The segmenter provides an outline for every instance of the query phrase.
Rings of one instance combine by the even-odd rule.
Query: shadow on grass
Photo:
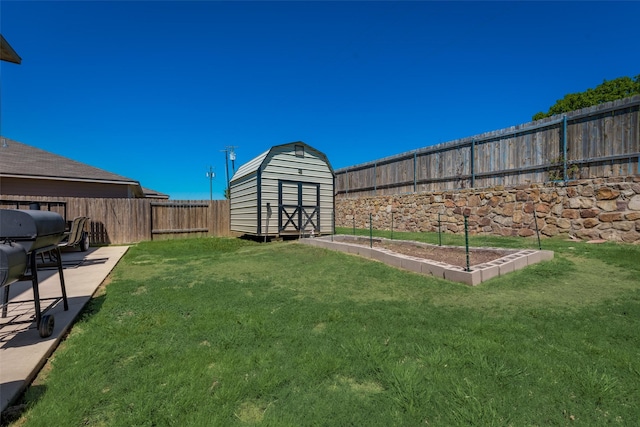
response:
[[[6,427],[19,420],[28,409],[38,403],[45,395],[47,391],[46,378],[52,368],[48,361],[34,381],[16,401],[14,404],[3,411],[0,417],[0,427]],[[74,323],[74,325],[80,322],[84,322],[99,312],[103,305],[106,298],[105,293],[94,297],[86,304]]]
[[[91,299],[85,306],[79,315],[75,323],[84,321],[98,313],[101,309],[104,303],[106,298],[106,294],[102,294],[92,297]]]
[[[19,420],[30,405],[36,404],[45,394],[47,389],[46,385],[40,384],[38,385],[31,385],[27,390],[22,398],[15,404],[6,408],[0,416],[0,427],[6,427]]]

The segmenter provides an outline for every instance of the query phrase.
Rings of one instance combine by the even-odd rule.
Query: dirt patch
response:
[[[466,259],[466,252],[465,248],[459,247],[425,246],[420,245],[409,242],[405,242],[380,240],[373,240],[373,248],[383,248],[401,254],[445,263],[463,268],[467,266]],[[471,266],[486,263],[507,255],[503,252],[489,249],[470,248],[469,255],[469,265]],[[351,243],[366,246],[370,245],[369,240],[354,240],[348,242]]]

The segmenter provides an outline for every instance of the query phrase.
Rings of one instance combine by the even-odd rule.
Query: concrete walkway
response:
[[[86,252],[63,252],[62,256],[65,282],[69,306],[68,312],[63,310],[59,276],[55,268],[40,270],[38,272],[41,306],[43,310],[51,306],[47,313],[54,315],[55,324],[53,334],[46,338],[41,338],[33,321],[34,311],[33,295],[31,281],[22,281],[11,284],[7,317],[0,319],[0,407],[2,412],[14,402],[33,380],[91,297],[126,252],[127,246],[91,248]]]

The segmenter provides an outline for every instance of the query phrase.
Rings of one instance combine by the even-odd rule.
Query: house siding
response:
[[[101,198],[127,198],[132,197],[132,191],[129,185],[123,184],[109,184],[74,181],[51,180],[41,179],[28,179],[8,177],[3,177],[0,181],[0,195],[7,195],[70,197]]]

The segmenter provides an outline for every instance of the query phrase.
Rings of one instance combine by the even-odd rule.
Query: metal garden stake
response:
[[[394,214],[392,211],[391,216],[391,240],[393,240],[393,236],[394,222]]]
[[[468,233],[468,217],[464,215],[465,240],[466,256],[466,271],[468,272],[472,271],[470,269],[469,252]]]
[[[369,216],[370,232],[370,246],[372,249],[372,216],[371,212]]]
[[[534,210],[533,214],[534,216],[534,220],[537,238],[539,250],[541,250],[541,247],[540,236],[537,221],[537,217],[535,208],[535,204],[534,206]]]

